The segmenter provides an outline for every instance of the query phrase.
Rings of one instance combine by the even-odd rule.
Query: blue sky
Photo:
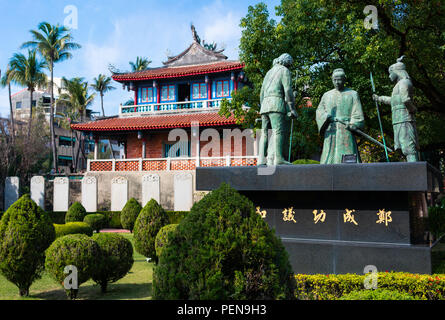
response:
[[[68,22],[72,11],[64,11],[73,5],[77,10],[77,29],[71,30],[75,41],[83,47],[73,52],[73,59],[56,64],[55,69],[55,77],[83,77],[90,83],[100,73],[109,75],[108,64],[110,63],[122,70],[129,70],[129,61],[135,61],[137,56],[148,57],[152,62],[151,67],[161,66],[167,55],[177,55],[192,43],[190,23],[194,24],[200,37],[207,42],[215,42],[226,47],[225,53],[229,59],[237,59],[241,30],[239,26],[240,19],[246,15],[249,5],[253,5],[260,1],[241,0],[87,0],[0,0],[0,40],[0,69],[4,71],[9,60],[19,49],[22,43],[31,39],[30,29],[36,29],[38,24],[44,20],[53,24]],[[104,103],[106,115],[114,115],[118,113],[119,104],[126,101],[134,95],[123,90],[119,83],[114,83],[116,88],[105,96]],[[9,115],[8,88],[0,88],[0,114],[3,118]],[[265,0],[270,13],[274,18],[275,6],[280,5],[280,0]],[[98,96],[92,107],[93,111],[100,111],[100,99]],[[13,93],[23,88],[12,86]]]

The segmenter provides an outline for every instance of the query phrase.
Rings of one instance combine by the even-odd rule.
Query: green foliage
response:
[[[84,218],[85,217],[87,213],[85,208],[83,207],[81,203],[77,202],[74,202],[70,207],[67,213],[66,212],[65,221],[66,223],[73,222],[83,222]]]
[[[121,224],[124,229],[128,229],[131,233],[133,231],[135,222],[139,214],[142,209],[142,207],[136,199],[132,198],[127,201],[127,202],[120,214]]]
[[[319,161],[307,159],[299,159],[292,162],[293,165],[308,164],[319,164]]]
[[[99,211],[98,214],[103,214],[107,219],[108,220],[108,224],[107,224],[109,228],[122,229],[122,226],[120,216],[121,212],[119,211]]]
[[[103,293],[106,292],[108,283],[112,283],[124,277],[129,272],[132,267],[134,262],[133,255],[133,247],[131,241],[118,234],[108,233],[93,234],[93,238],[99,246],[101,253],[101,262],[95,270],[93,271],[92,278],[96,283],[100,285]]]
[[[156,237],[155,242],[155,246],[156,254],[159,258],[163,249],[167,244],[168,246],[168,239],[169,233],[174,232],[179,224],[170,224],[161,228]]]
[[[412,296],[406,293],[393,290],[379,289],[374,290],[360,290],[354,291],[341,297],[339,300],[415,300]]]
[[[157,262],[157,259],[155,247],[155,242],[156,236],[161,228],[169,223],[168,217],[164,209],[158,204],[156,200],[151,199],[141,211],[136,221],[134,228],[134,240],[135,250],[142,255],[150,258]]]
[[[429,207],[428,210],[428,221],[429,231],[433,234],[435,238],[438,238],[445,233],[445,209],[442,208],[438,206],[434,207]]]
[[[87,236],[82,234],[71,234],[56,239],[46,251],[45,270],[52,276],[55,281],[63,286],[65,279],[68,275],[64,271],[66,266],[75,266],[77,269],[77,276],[78,286],[90,279],[94,271],[100,264],[102,257],[100,256],[101,252],[99,246],[94,240]],[[68,297],[71,299],[75,299],[77,297],[78,289],[65,289]]]
[[[179,224],[185,217],[189,212],[190,211],[166,211],[167,215],[168,215],[170,224]]]
[[[88,224],[84,222],[70,222],[72,223],[60,224],[54,224],[56,238],[71,234],[83,234],[88,236],[92,236],[93,232],[93,231],[92,227]]]
[[[293,287],[294,281],[287,254],[281,241],[255,211],[254,204],[227,184],[222,184],[218,189],[211,192],[193,206],[190,212],[178,226],[175,232],[170,233],[168,246],[164,247],[153,275],[153,299],[207,299],[211,300],[230,299],[293,299]]]
[[[347,2],[338,0],[332,1],[282,0],[276,11],[279,22],[270,19],[267,7],[263,2],[249,7],[247,15],[241,21],[240,58],[245,64],[244,72],[252,85],[236,91],[231,102],[222,103],[221,114],[228,115],[231,110],[238,119],[245,118],[247,127],[260,127],[255,122],[259,108],[259,94],[264,76],[271,67],[273,59],[286,51],[295,59],[292,69],[297,106],[301,105],[304,98],[309,96],[315,109],[325,91],[332,89],[331,74],[335,68],[343,67],[347,76],[347,86],[358,92],[363,106],[367,133],[374,137],[381,135],[370,80],[370,71],[373,75],[378,95],[391,95],[393,86],[388,77],[388,68],[400,55],[405,55],[405,64],[415,87],[414,102],[418,108],[417,123],[420,145],[423,152],[445,147],[445,131],[444,118],[445,84],[443,73],[444,36],[443,32],[445,3],[439,0],[423,1],[408,0],[404,1],[381,0],[374,4],[378,12],[378,29],[367,29],[364,25],[365,14],[362,10],[370,3],[365,0]],[[300,117],[295,122],[296,128],[306,128],[306,130],[295,130],[292,154],[293,159],[311,156],[306,153],[321,147],[314,135],[317,131],[314,120],[303,107],[297,110]],[[391,111],[389,107],[380,106],[384,133],[389,135],[385,140],[389,146],[393,146]],[[370,149],[372,161],[386,161],[382,148]],[[252,108],[243,112],[243,104]],[[309,150],[303,150],[304,155],[299,154],[302,146]]]
[[[98,232],[107,226],[107,219],[104,215],[100,214],[90,214],[86,215],[83,222],[87,223],[94,231]]]
[[[334,300],[355,291],[364,289],[364,282],[366,275],[349,274],[337,275],[313,275],[297,274],[295,277],[297,284],[295,292],[296,298],[300,300]],[[377,285],[379,289],[395,290],[400,292],[404,292],[412,296],[417,300],[442,300],[445,296],[445,275],[422,275],[409,273],[395,272],[381,272],[377,274]]]
[[[13,283],[19,288],[19,292],[21,296],[29,294],[29,288],[36,279],[39,279],[43,270],[45,258],[45,251],[55,239],[55,231],[49,215],[45,212],[26,194],[13,204],[4,214],[0,222],[0,271],[7,280]]]
[[[47,212],[51,219],[54,224],[64,224],[65,222],[66,212],[59,212],[47,211]]]

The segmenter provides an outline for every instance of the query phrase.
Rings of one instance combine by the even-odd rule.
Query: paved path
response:
[[[99,231],[102,233],[130,233],[130,231],[125,229],[103,229]]]

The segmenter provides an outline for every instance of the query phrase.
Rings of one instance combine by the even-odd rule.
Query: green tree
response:
[[[13,82],[21,86],[26,87],[30,94],[30,108],[28,128],[28,138],[30,137],[33,117],[33,108],[32,104],[34,92],[38,86],[45,86],[47,81],[46,74],[42,71],[46,66],[45,62],[37,58],[36,54],[36,50],[28,50],[28,57],[20,53],[15,53],[9,62],[10,69],[7,73],[7,78],[8,82]]]
[[[105,115],[103,103],[103,98],[105,93],[107,92],[115,89],[115,87],[111,86],[111,84],[112,78],[101,74],[99,74],[99,76],[93,80],[94,82],[91,86],[92,88],[100,94],[101,100],[102,115],[105,117]]]
[[[130,61],[129,63],[133,72],[146,70],[152,61],[145,57],[139,57],[138,55],[135,62]]]
[[[80,45],[72,41],[72,37],[67,27],[58,24],[54,26],[47,22],[41,22],[38,26],[38,30],[30,30],[33,40],[26,42],[22,45],[22,49],[27,47],[36,48],[45,59],[50,73],[50,121],[51,145],[53,157],[53,168],[57,171],[58,162],[57,161],[54,126],[54,94],[53,85],[54,64],[69,59],[73,57],[70,51],[81,48]]]
[[[439,0],[426,1],[404,0],[389,0],[371,1],[363,0],[339,1],[282,0],[281,5],[276,8],[276,14],[281,19],[278,23],[270,19],[266,5],[262,3],[249,7],[248,14],[241,20],[242,36],[240,42],[240,58],[246,65],[245,70],[247,77],[252,82],[252,88],[236,92],[231,103],[224,103],[223,115],[231,111],[239,118],[247,113],[240,108],[243,103],[250,106],[246,119],[252,127],[255,117],[248,115],[259,111],[258,93],[265,73],[271,66],[273,59],[283,52],[289,53],[294,59],[293,73],[296,93],[296,101],[300,104],[304,97],[310,97],[315,109],[323,93],[332,88],[331,74],[334,69],[340,67],[346,71],[348,86],[359,92],[366,119],[366,131],[375,138],[380,132],[375,105],[373,101],[369,72],[373,72],[377,93],[389,95],[393,86],[388,77],[388,67],[402,55],[406,57],[404,61],[415,86],[415,103],[419,110],[417,120],[420,144],[423,151],[445,147],[444,131],[445,103],[444,41],[445,35],[443,31],[445,3]],[[378,13],[378,29],[365,29],[364,20],[367,16],[363,9],[368,5],[375,5]],[[392,134],[391,109],[381,106],[381,110],[384,132],[389,134],[386,141],[393,145]],[[380,162],[385,160],[383,149],[376,149]],[[315,122],[310,121],[307,125],[315,126]],[[296,120],[297,129],[299,121],[307,121],[303,119]]]

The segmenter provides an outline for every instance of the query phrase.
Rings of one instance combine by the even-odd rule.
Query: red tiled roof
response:
[[[216,126],[233,125],[237,123],[233,115],[228,118],[218,115],[218,113],[196,113],[194,114],[180,114],[170,115],[148,116],[121,118],[118,117],[105,119],[79,124],[75,124],[71,125],[72,130],[85,131],[129,131],[153,129],[180,128],[184,128],[191,127],[192,122],[199,122],[199,126]]]
[[[115,74],[111,77],[116,81],[148,80],[156,79],[173,78],[182,77],[196,75],[220,72],[243,69],[244,63],[237,61],[224,61],[221,62],[199,65],[175,67],[165,67],[149,69],[141,71],[129,73]]]

